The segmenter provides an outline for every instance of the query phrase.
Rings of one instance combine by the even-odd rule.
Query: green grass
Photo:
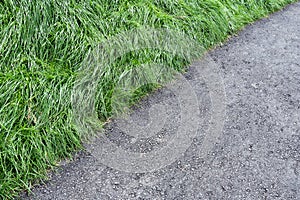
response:
[[[168,28],[182,31],[199,42],[204,48],[208,49],[220,43],[246,25],[296,0],[89,0],[34,0],[30,1],[20,0],[1,0],[0,5],[0,170],[0,199],[10,199],[21,191],[29,188],[39,180],[45,179],[47,171],[55,166],[59,160],[70,156],[72,152],[81,148],[82,135],[75,131],[72,118],[71,91],[77,75],[77,71],[86,54],[92,47],[118,33],[143,26],[158,28]],[[114,76],[107,77],[99,86],[103,92],[101,100],[97,100],[97,108],[100,119],[104,121],[111,116],[110,101],[112,91],[116,82],[117,76],[129,67],[134,67],[149,60],[157,59],[157,62],[165,63],[181,71],[188,62],[180,58],[171,56],[166,52],[147,50],[128,53],[110,69],[116,72]],[[140,91],[141,95],[146,93],[152,88]]]

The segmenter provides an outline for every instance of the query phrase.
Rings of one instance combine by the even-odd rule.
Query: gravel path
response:
[[[202,136],[196,137],[188,150],[175,162],[157,171],[144,173],[130,173],[119,171],[101,164],[91,154],[82,152],[77,155],[74,161],[62,163],[62,168],[52,174],[50,180],[43,185],[35,187],[32,194],[28,196],[22,195],[23,199],[175,199],[300,199],[300,3],[296,3],[279,12],[274,14],[247,27],[236,36],[232,38],[224,45],[208,53],[219,67],[219,73],[224,81],[226,97],[226,117],[222,135],[216,143],[208,156],[204,158],[198,156],[198,151],[201,146]],[[136,108],[133,115],[143,123],[147,118],[145,110],[154,103],[163,99],[173,112],[169,113],[164,136],[172,134],[172,130],[176,129],[176,102],[168,91],[162,89],[143,101],[140,108]],[[201,110],[204,117],[210,116],[211,104],[208,97],[209,92],[204,82],[193,85],[198,97],[201,101]],[[106,128],[111,140],[124,146],[126,137],[120,135],[112,123]],[[158,146],[146,144],[137,146],[137,151],[147,152]],[[205,119],[200,131],[206,132]],[[193,76],[192,70],[184,76],[188,78]]]

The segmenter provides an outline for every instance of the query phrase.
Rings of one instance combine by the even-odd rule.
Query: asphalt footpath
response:
[[[50,178],[42,184],[35,186],[30,194],[22,194],[20,199],[47,199],[51,200],[80,199],[181,199],[286,199],[300,199],[300,2],[288,6],[282,10],[271,15],[250,25],[222,45],[210,51],[208,55],[217,67],[217,72],[224,85],[225,97],[223,101],[226,113],[221,133],[206,156],[200,155],[205,135],[209,133],[208,126],[214,126],[204,119],[212,115],[212,103],[209,89],[204,79],[199,79],[198,83],[193,83],[194,74],[192,69],[184,75],[193,87],[200,104],[200,115],[204,118],[203,122],[198,131],[202,133],[195,137],[190,145],[175,161],[155,170],[140,172],[116,169],[113,164],[102,164],[101,160],[88,151],[82,151],[76,154],[72,161],[64,161],[58,169],[50,174]],[[125,149],[130,149],[130,143],[138,143],[132,151],[145,153],[156,150],[169,141],[164,138],[171,138],[173,133],[179,130],[178,105],[176,98],[169,90],[162,88],[145,98],[133,111],[138,124],[145,124],[149,116],[148,111],[152,104],[164,101],[169,114],[161,116],[166,120],[162,131],[152,136],[151,143],[147,140],[136,141],[120,132],[112,122],[106,126],[106,134],[111,141]]]

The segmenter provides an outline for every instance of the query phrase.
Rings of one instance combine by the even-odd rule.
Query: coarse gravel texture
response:
[[[193,144],[177,162],[155,172],[134,174],[117,171],[99,163],[91,154],[80,152],[72,162],[65,162],[57,172],[51,174],[50,180],[41,185],[35,187],[30,195],[22,194],[21,199],[148,199],[300,199],[300,31],[300,3],[296,3],[274,14],[247,27],[236,36],[231,38],[226,44],[213,50],[209,54],[220,67],[219,73],[224,80],[226,96],[226,119],[222,136],[217,143],[210,154],[205,158],[196,157],[201,144],[201,137],[195,139]],[[142,107],[135,109],[134,115],[140,116],[135,119],[143,121],[147,118],[145,110],[152,103],[160,99],[167,101],[174,97],[162,88],[141,102]],[[208,97],[208,92],[204,82],[193,85],[201,102],[200,110],[204,112],[203,117],[208,116],[211,107]],[[111,140],[126,148],[127,143],[114,127],[113,122],[107,126],[107,132]],[[175,117],[170,117],[164,136],[172,133],[176,127],[172,128],[171,123],[177,121]],[[144,153],[151,150],[152,146],[148,144],[136,146]],[[176,102],[165,104],[173,108],[176,117]],[[186,74],[187,79],[191,76],[192,83],[192,70]],[[205,124],[201,129],[205,132]]]

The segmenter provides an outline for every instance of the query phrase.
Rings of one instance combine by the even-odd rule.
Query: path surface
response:
[[[155,172],[134,174],[115,170],[98,163],[95,158],[87,153],[80,153],[73,162],[67,163],[56,173],[51,176],[51,180],[33,190],[34,194],[27,197],[23,196],[24,199],[164,199],[300,199],[300,2],[287,8],[249,26],[236,37],[231,38],[225,45],[212,51],[210,55],[220,67],[220,73],[224,80],[226,96],[226,119],[222,136],[206,159],[197,157],[197,148],[201,148],[200,139],[195,139],[193,144],[179,160],[172,164]],[[164,95],[164,91],[158,91],[142,103],[146,107],[156,99]],[[200,95],[206,95],[204,84],[195,86]],[[141,116],[140,121],[144,120],[143,109],[138,109],[134,111]],[[202,109],[209,106],[209,102],[204,100]],[[109,129],[114,137],[114,128]],[[122,139],[115,138],[117,142]]]

